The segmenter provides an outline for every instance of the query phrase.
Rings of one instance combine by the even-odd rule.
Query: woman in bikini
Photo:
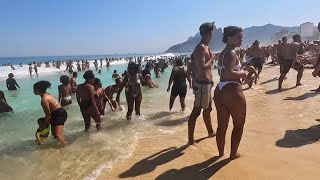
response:
[[[58,98],[58,102],[60,102],[61,106],[63,106],[64,107],[69,105],[72,104],[72,100],[71,96],[72,92],[72,89],[69,82],[69,77],[65,75],[63,75],[60,77],[60,81],[62,84],[58,86],[59,95]]]
[[[140,116],[140,108],[142,99],[141,84],[145,82],[142,81],[144,81],[142,76],[139,72],[140,68],[138,64],[133,63],[129,63],[128,66],[128,75],[125,76],[122,84],[117,94],[116,101],[117,101],[119,106],[120,106],[120,95],[124,87],[125,89],[126,98],[128,109],[126,117],[128,121],[132,118],[132,114],[134,106],[135,104],[135,111],[137,116]]]
[[[215,90],[214,95],[214,100],[217,112],[218,125],[216,139],[219,152],[219,156],[223,156],[224,154],[225,138],[230,116],[231,115],[233,122],[234,127],[232,132],[231,143],[231,149],[230,158],[231,160],[240,157],[240,156],[237,152],[243,132],[245,122],[246,114],[246,100],[242,90],[241,84],[241,80],[246,81],[247,76],[245,72],[240,71],[241,63],[234,49],[241,46],[243,35],[241,27],[230,26],[225,28],[224,29],[223,38],[223,42],[227,44],[226,48],[221,52],[218,63],[218,70],[220,77],[220,81]]]
[[[33,85],[34,94],[40,96],[41,98],[41,105],[44,111],[45,115],[44,119],[45,123],[46,124],[50,124],[51,126],[51,131],[54,138],[58,140],[61,144],[65,145],[66,143],[63,136],[63,132],[64,124],[67,119],[67,113],[65,109],[57,102],[53,96],[46,92],[47,88],[51,88],[51,83],[47,81],[39,81]],[[38,130],[42,132],[43,129]]]

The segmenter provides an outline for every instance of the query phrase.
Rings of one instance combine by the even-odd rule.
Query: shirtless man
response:
[[[76,93],[77,87],[77,80],[76,82],[77,76],[77,72],[73,72],[73,76],[70,80],[70,84],[72,91],[72,93]]]
[[[320,54],[318,49],[318,53],[316,54],[318,54],[318,58],[317,62],[315,66],[315,69],[312,73],[312,74],[314,77],[319,76],[320,68]],[[319,89],[312,90],[310,91],[314,91],[319,93],[320,91],[320,84],[318,88]],[[319,21],[318,28],[319,33],[320,31],[320,23]]]
[[[29,73],[31,77],[32,75],[33,69],[31,64],[29,64]]]
[[[80,107],[80,110],[84,119],[85,125],[85,129],[86,133],[90,128],[91,124],[91,118],[95,119],[97,131],[101,129],[101,119],[100,114],[98,108],[96,104],[94,94],[95,96],[95,90],[93,85],[94,83],[95,77],[92,71],[91,70],[84,72],[83,78],[85,79],[85,83],[79,85],[77,89],[76,94],[77,101]]]
[[[112,104],[115,109],[118,107],[121,112],[123,110],[121,106],[119,106],[119,103],[114,100],[113,97],[114,94],[117,94],[123,82],[124,81],[120,78],[118,78],[115,80],[116,84],[114,85],[112,85],[105,88],[105,93],[106,95],[110,100]],[[107,100],[106,102],[105,100],[105,106],[106,104]]]
[[[253,47],[251,52],[252,52],[253,59],[250,61],[252,66],[258,70],[258,74],[259,76],[262,70],[263,64],[263,59],[264,53],[263,49],[259,46],[259,41],[257,40],[253,43]]]
[[[212,127],[210,114],[212,110],[212,92],[211,94],[213,84],[212,77],[212,64],[214,57],[209,47],[209,44],[213,36],[214,23],[204,23],[199,27],[200,34],[202,38],[199,44],[196,46],[192,56],[191,63],[191,73],[189,72],[186,74],[192,74],[193,80],[192,78],[192,83],[195,97],[194,106],[188,122],[188,137],[190,145],[194,144],[194,132],[196,120],[200,114],[203,108],[203,118],[206,125],[209,137],[215,136],[215,134]]]
[[[293,37],[294,42],[289,45],[290,44],[283,44],[281,50],[281,55],[282,53],[284,58],[282,63],[281,74],[279,80],[278,90],[281,91],[282,91],[282,85],[283,81],[286,76],[286,75],[290,70],[291,67],[297,71],[298,71],[297,78],[296,86],[300,86],[302,85],[301,82],[300,83],[303,74],[304,68],[302,64],[298,61],[297,60],[297,53],[299,49],[301,41],[301,37],[299,34],[295,34]]]

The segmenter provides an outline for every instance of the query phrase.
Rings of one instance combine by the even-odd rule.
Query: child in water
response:
[[[39,118],[38,121],[39,128],[37,130],[35,136],[36,136],[36,140],[38,144],[39,145],[43,144],[46,139],[46,137],[47,139],[50,133],[50,125],[45,123],[45,119],[43,118]]]

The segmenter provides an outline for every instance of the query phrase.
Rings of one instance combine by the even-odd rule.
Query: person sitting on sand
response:
[[[20,86],[19,86],[14,78],[14,75],[11,73],[8,74],[8,79],[6,81],[6,85],[8,90],[17,90],[17,86],[20,90]]]
[[[77,72],[73,72],[73,76],[70,80],[70,84],[72,91],[72,93],[76,93],[77,87],[77,81],[76,81],[78,73]]]
[[[50,131],[50,124],[49,124],[45,122],[45,118],[39,118],[38,121],[37,120],[39,126],[35,134],[36,140],[38,144],[39,145],[43,144],[45,140],[49,137]]]
[[[123,82],[124,81],[120,78],[118,78],[115,80],[116,84],[114,85],[112,85],[105,88],[105,93],[106,95],[110,100],[112,104],[112,105],[115,109],[118,108],[119,108],[120,111],[124,110],[123,109],[113,98],[113,94],[119,93],[118,92]],[[105,107],[106,102],[105,100],[104,107]]]
[[[96,129],[99,130],[102,128],[101,121],[100,113],[95,100],[94,95],[95,95],[94,84],[95,77],[92,71],[90,70],[89,70],[84,73],[83,78],[85,79],[85,83],[79,85],[76,92],[77,101],[79,105],[84,121],[85,125],[85,130],[86,132],[90,129],[91,125],[91,118],[95,119],[96,125]]]
[[[298,61],[297,60],[297,53],[300,47],[301,40],[301,36],[298,34],[294,34],[293,37],[294,42],[289,45],[285,46],[282,50],[284,51],[284,59],[282,63],[283,64],[282,67],[281,74],[279,79],[278,90],[281,91],[282,91],[282,85],[283,81],[286,76],[286,75],[290,70],[292,68],[298,71],[297,78],[296,86],[302,86],[301,81],[303,74],[304,68],[302,64]]]
[[[53,96],[46,92],[47,88],[51,88],[51,83],[47,81],[39,81],[33,85],[34,94],[40,96],[41,98],[41,105],[43,109],[45,114],[44,120],[46,127],[49,123],[51,126],[51,132],[55,139],[59,142],[64,145],[67,143],[64,139],[63,134],[64,125],[66,121],[68,116],[66,111],[56,100]],[[45,129],[41,128],[39,130],[40,132],[44,130]]]
[[[215,136],[212,126],[211,121],[212,101],[212,96],[211,91],[213,86],[212,75],[212,63],[214,59],[213,53],[210,51],[209,44],[213,36],[214,23],[203,23],[199,29],[201,37],[201,40],[197,46],[196,46],[192,55],[191,64],[191,68],[192,72],[187,74],[192,74],[192,78],[193,92],[195,96],[194,105],[188,121],[188,140],[189,145],[194,144],[194,131],[197,119],[200,115],[203,108],[203,119],[205,123],[208,133],[208,137],[212,137]]]
[[[231,138],[231,148],[230,159],[235,159],[241,156],[237,153],[238,148],[243,132],[246,116],[246,100],[242,90],[241,83],[241,79],[245,82],[247,77],[246,72],[240,71],[241,67],[241,63],[234,49],[241,46],[243,35],[242,28],[234,26],[230,26],[225,28],[224,29],[223,38],[223,42],[227,44],[225,49],[221,53],[218,63],[218,72],[220,76],[220,81],[217,86],[214,93],[214,100],[217,113],[218,126],[217,131],[216,140],[219,152],[219,156],[224,156],[225,138],[227,129],[229,122],[230,114],[232,117],[234,126]]]
[[[141,116],[140,109],[142,99],[142,95],[141,86],[144,82],[143,78],[141,74],[139,74],[139,70],[140,68],[138,64],[133,63],[129,63],[128,66],[127,71],[128,69],[128,75],[125,76],[122,84],[117,94],[116,101],[117,101],[119,106],[120,106],[120,95],[123,89],[124,88],[125,88],[125,92],[128,109],[126,116],[126,120],[131,120],[134,106],[135,106],[135,111],[137,116]]]
[[[59,91],[58,101],[61,105],[62,107],[67,106],[71,104],[72,104],[72,100],[71,96],[72,92],[72,89],[69,82],[69,77],[65,75],[63,75],[60,77],[60,81],[62,84],[58,86],[58,93]]]
[[[7,102],[4,94],[3,91],[0,90],[0,113],[7,112],[12,112],[13,110],[12,108]]]
[[[175,63],[175,67],[173,68],[170,76],[168,85],[167,92],[170,92],[170,88],[172,83],[173,83],[173,86],[172,86],[170,99],[169,108],[171,110],[173,106],[175,100],[178,95],[179,95],[181,107],[181,110],[184,111],[185,109],[185,97],[187,93],[187,88],[186,79],[187,79],[189,83],[189,87],[192,88],[192,86],[190,76],[187,76],[186,71],[183,66],[183,63],[181,59],[177,59]]]
[[[106,96],[104,88],[102,88],[102,84],[99,78],[95,78],[94,83],[95,95],[95,101],[97,105],[97,107],[100,113],[100,115],[105,115],[105,107],[104,103],[105,101],[109,103],[110,106],[112,111],[115,111],[115,109],[112,104],[109,98]]]

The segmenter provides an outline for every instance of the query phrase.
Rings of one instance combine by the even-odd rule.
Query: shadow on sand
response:
[[[299,100],[304,100],[309,98],[314,97],[318,95],[318,93],[305,93],[305,94],[295,97],[288,97],[283,100],[296,100],[294,101]]]
[[[280,91],[277,89],[266,91],[265,94],[271,95],[275,94],[279,94],[279,93],[294,89],[297,87],[295,85],[294,87],[288,88],[284,88]]]
[[[227,165],[230,161],[230,159],[225,159],[220,161],[216,163],[219,159],[219,157],[215,156],[201,163],[200,163],[185,167],[181,169],[172,169],[165,172],[156,178],[156,180],[205,180],[209,179],[213,176],[222,168]]]
[[[316,126],[312,126],[306,129],[288,130],[286,132],[283,138],[283,139],[278,140],[276,143],[277,146],[285,148],[294,148],[299,147],[310,144],[314,143],[320,140],[320,125],[314,125]]]
[[[152,172],[159,166],[167,163],[184,155],[183,151],[189,147],[189,145],[184,145],[180,147],[179,148],[175,147],[168,148],[160,151],[154,154],[143,159],[136,163],[128,170],[124,172],[119,175],[119,178],[131,178],[135,177]],[[208,138],[209,137],[205,137],[194,141],[198,143]]]
[[[260,85],[262,85],[270,83],[278,80],[278,78],[275,78],[268,80],[260,83]]]
[[[188,120],[189,116],[186,116],[188,117],[184,117],[176,120],[167,120],[157,123],[156,124],[156,125],[161,126],[165,126],[169,127],[181,125],[182,124],[188,122]]]

